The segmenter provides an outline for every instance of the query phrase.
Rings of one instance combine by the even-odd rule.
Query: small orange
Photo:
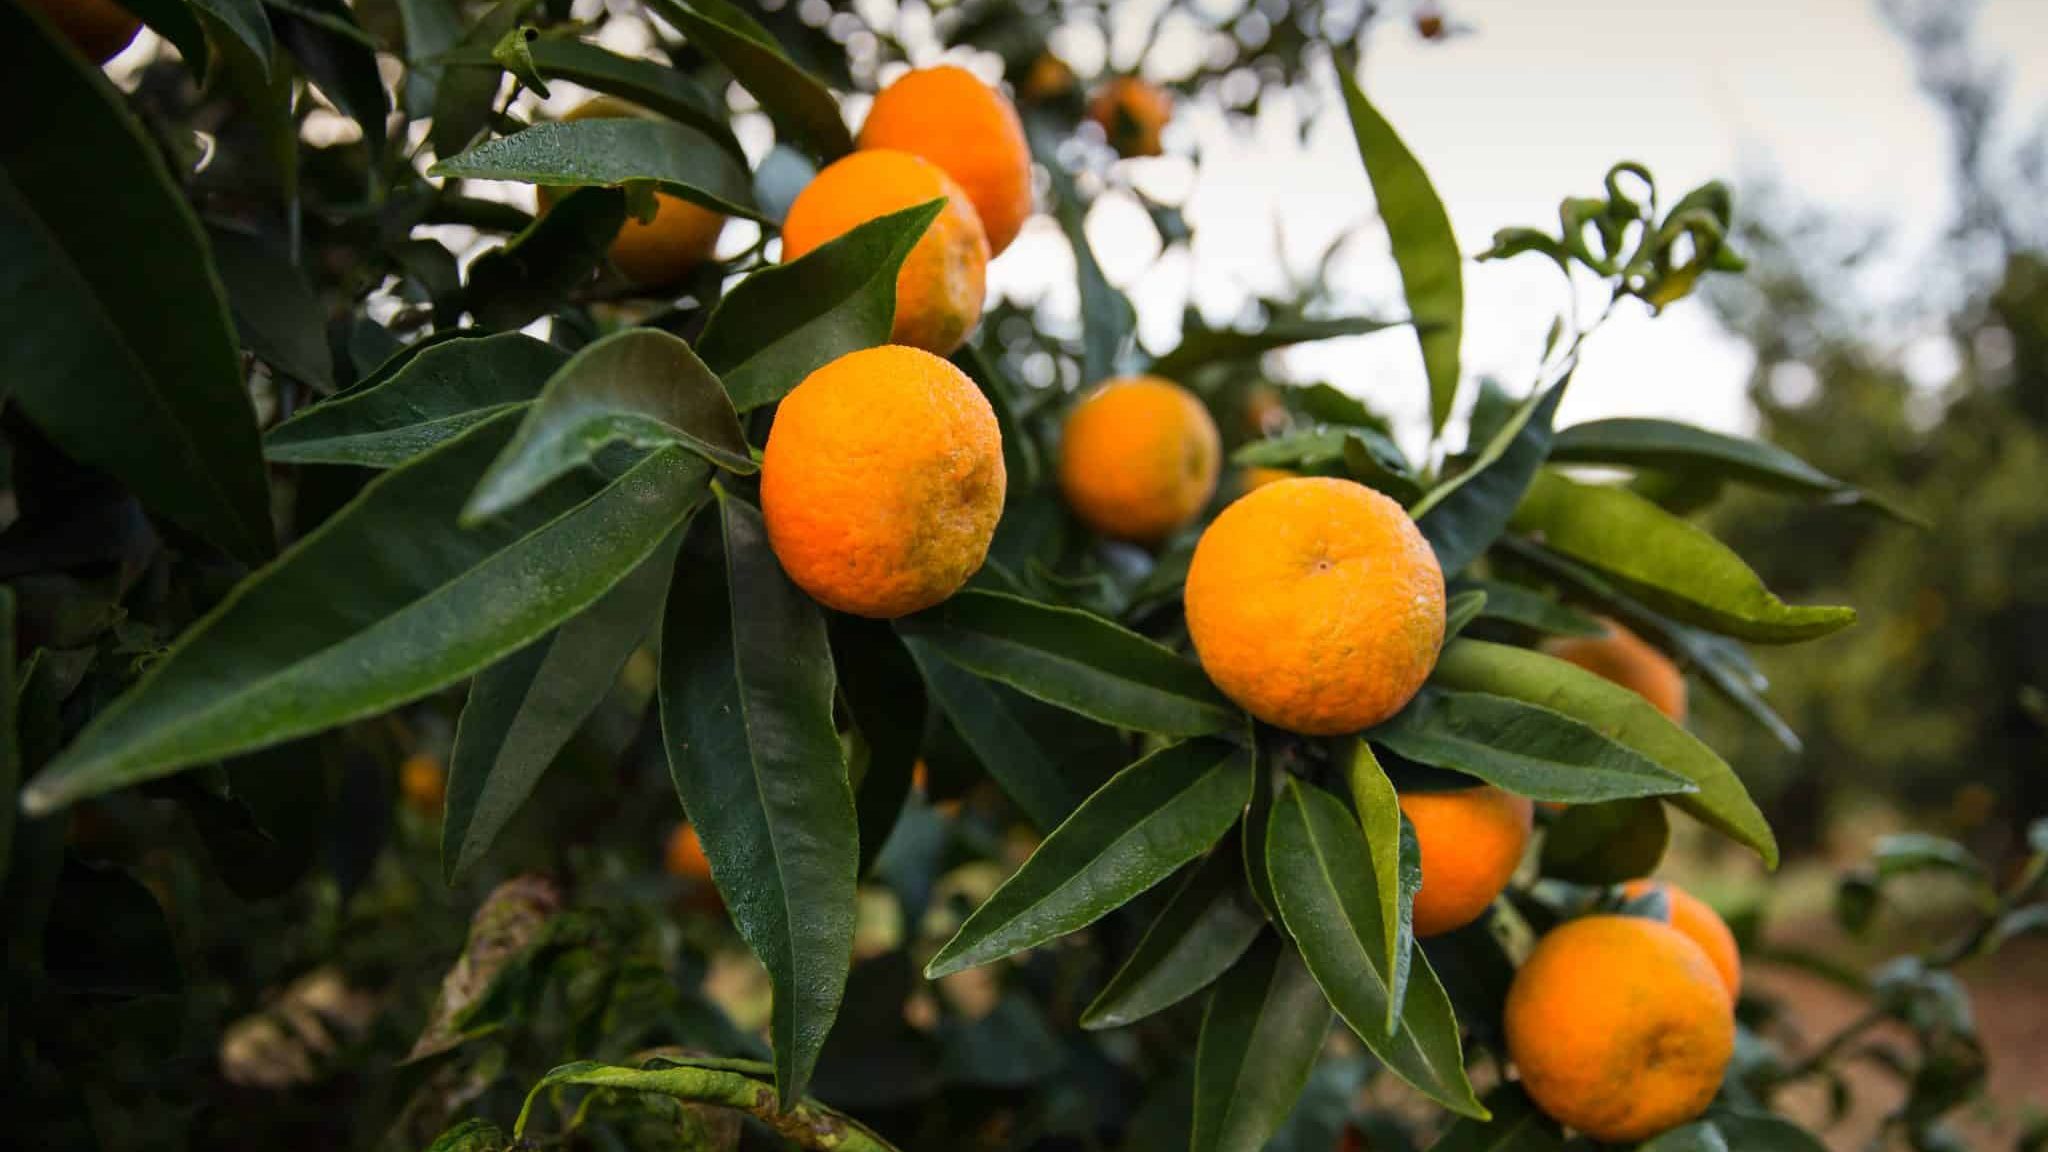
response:
[[[761,466],[761,504],[771,546],[789,577],[827,607],[872,618],[891,618],[922,610],[948,598],[981,567],[1003,506],[1007,480],[996,418],[988,401],[965,374],[948,362],[920,349],[890,345],[850,353],[815,371],[784,398],[775,415]]]
[[[1071,67],[1058,56],[1049,51],[1041,51],[1032,61],[1019,88],[1020,93],[1027,102],[1040,103],[1062,98],[1075,90],[1077,79]]]
[[[690,824],[678,824],[672,831],[665,844],[664,867],[669,874],[689,880],[708,881],[711,877],[710,866],[697,830]]]
[[[1299,474],[1287,469],[1253,466],[1242,469],[1238,474],[1237,483],[1238,490],[1241,495],[1282,480],[1293,478]]]
[[[939,198],[949,202],[908,255],[899,273],[892,342],[947,356],[962,345],[979,322],[984,300],[989,241],[970,196],[939,167],[920,157],[888,148],[857,151],[825,167],[793,202],[782,228],[783,260],[795,260],[861,224]]]
[[[1002,254],[1016,236],[1032,209],[1031,157],[1022,125],[1014,107],[1003,95],[963,68],[947,65],[908,72],[887,86],[876,98],[859,135],[861,149],[895,149],[921,157],[937,165],[964,190],[973,203],[986,232],[991,257]]]
[[[727,219],[722,215],[674,195],[656,192],[656,216],[646,223],[629,215],[608,252],[613,264],[633,283],[650,287],[674,282],[711,257]],[[566,122],[592,119],[655,118],[654,114],[629,103],[609,97],[599,97],[583,103],[562,118]],[[539,207],[544,214],[563,193],[543,184],[535,189]]]
[[[1504,1023],[1508,1048],[1530,1098],[1548,1115],[1602,1142],[1631,1144],[1697,1118],[1715,1097],[1735,1044],[1732,1001],[1705,953],[1673,927],[1638,917],[1598,915],[1569,921],[1542,938],[1514,978],[1507,997]]]
[[[1113,148],[1124,158],[1159,156],[1162,152],[1161,133],[1172,113],[1173,102],[1170,93],[1138,77],[1124,76],[1110,80],[1097,90],[1090,101],[1087,117],[1102,128]]]
[[[1700,947],[1710,960],[1731,998],[1739,995],[1742,969],[1739,947],[1729,926],[1709,905],[1674,884],[1662,881],[1641,879],[1627,882],[1622,889],[1624,898],[1631,901],[1638,900],[1653,891],[1661,891],[1665,896],[1669,912],[1668,923]]]
[[[1508,884],[1521,860],[1533,827],[1533,807],[1530,801],[1490,785],[1446,792],[1411,792],[1400,795],[1400,808],[1415,829],[1423,881],[1414,898],[1413,920],[1415,935],[1424,938],[1455,930],[1479,918]]]
[[[1158,377],[1138,376],[1109,381],[1077,403],[1063,425],[1059,480],[1069,505],[1084,522],[1103,535],[1149,544],[1156,544],[1193,520],[1213,496],[1221,467],[1221,437],[1205,405],[1187,389]]]
[[[1415,695],[1435,665],[1447,622],[1443,573],[1430,546],[1400,504],[1363,485],[1337,478],[1303,477],[1269,483],[1228,506],[1203,533],[1192,559],[1185,587],[1186,620],[1197,653],[1208,675],[1224,693],[1268,724],[1309,735],[1335,735],[1363,730],[1394,715]]]
[[[37,10],[86,57],[97,64],[103,64],[126,49],[141,29],[141,20],[113,0],[26,0],[27,6]]]
[[[1640,694],[1675,723],[1683,723],[1687,714],[1687,691],[1683,675],[1665,655],[1616,621],[1600,618],[1608,633],[1599,637],[1552,638],[1543,645],[1544,651]]]
[[[410,755],[401,763],[399,775],[400,792],[407,805],[426,816],[439,814],[445,799],[446,785],[446,773],[440,758],[427,753],[421,752]]]

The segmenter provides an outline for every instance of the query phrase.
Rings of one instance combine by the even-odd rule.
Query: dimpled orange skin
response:
[[[1162,152],[1161,133],[1172,113],[1173,101],[1169,92],[1141,79],[1125,76],[1108,81],[1095,92],[1089,103],[1088,117],[1103,129],[1112,147],[1124,158],[1159,156]]]
[[[885,346],[848,354],[815,371],[780,403],[762,461],[761,502],[771,546],[791,579],[827,607],[871,618],[894,618],[927,608],[949,597],[981,566],[1003,507],[1006,482],[1000,435],[991,406],[969,378],[948,362],[913,347]]]
[[[1104,535],[1146,544],[1157,543],[1194,520],[1215,493],[1221,465],[1221,439],[1215,423],[1202,402],[1181,386],[1157,377],[1139,376],[1109,381],[1076,404],[1064,423],[1059,479],[1068,504],[1087,525]]]
[[[1423,881],[1414,898],[1413,920],[1416,937],[1428,938],[1463,927],[1480,917],[1511,880],[1522,858],[1533,828],[1533,802],[1491,786],[1444,792],[1402,793],[1399,805],[1415,829]]]
[[[1691,1120],[1704,1111],[1717,1093],[1735,1044],[1732,1002],[1705,954],[1674,927],[1638,917],[1600,915],[1569,921],[1542,938],[1513,980],[1506,1002],[1505,1029],[1509,1051],[1529,1095],[1548,1115],[1602,1142],[1633,1143]]]
[[[979,321],[983,305],[989,248],[986,234],[969,195],[934,163],[893,148],[857,151],[825,167],[796,198],[782,227],[783,259],[791,262],[867,221],[943,197],[949,202],[908,255],[898,276],[893,342],[948,356],[963,343]]]
[[[648,286],[672,283],[712,257],[727,217],[679,197],[658,191],[656,217],[644,223],[629,215],[608,252],[613,264],[633,283]],[[653,117],[652,113],[626,102],[608,97],[598,97],[580,105],[562,118],[566,122],[606,118]],[[535,189],[539,207],[544,214],[564,192],[544,185]]]
[[[127,48],[140,30],[141,20],[112,0],[26,0],[26,5],[39,10],[84,55],[95,63],[103,64]]]
[[[1412,698],[1434,666],[1445,630],[1445,584],[1436,557],[1406,512],[1395,502],[1363,485],[1340,479],[1304,476],[1264,485],[1227,507],[1205,531],[1192,558],[1185,588],[1186,617],[1195,648],[1206,672],[1222,691],[1266,723],[1307,735],[1336,735],[1365,729],[1395,714]]]
[[[885,88],[875,99],[857,141],[861,149],[893,149],[917,155],[939,166],[962,188],[973,203],[986,233],[991,258],[1001,254],[1016,236],[1032,209],[1032,193],[1029,149],[1017,111],[1003,95],[963,68],[948,65],[908,72]]]
[[[1742,968],[1739,948],[1730,927],[1709,905],[1670,882],[1643,879],[1631,881],[1623,886],[1623,897],[1631,901],[1640,899],[1654,890],[1662,890],[1669,908],[1669,923],[1698,946],[1706,954],[1731,997],[1739,996]]]
[[[1578,666],[1639,694],[1675,723],[1683,723],[1687,715],[1687,690],[1682,673],[1664,654],[1615,621],[1602,617],[1600,622],[1610,630],[1606,636],[1555,638],[1542,645],[1546,653]]]

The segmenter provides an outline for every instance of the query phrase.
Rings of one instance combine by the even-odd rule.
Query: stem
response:
[[[1781,1086],[1818,1072],[1834,1059],[1856,1037],[1887,1018],[1887,1013],[1877,1006],[1867,1009],[1805,1058],[1787,1070],[1777,1083]]]

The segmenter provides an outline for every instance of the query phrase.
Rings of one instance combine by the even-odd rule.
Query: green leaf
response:
[[[1243,331],[1192,327],[1183,332],[1179,345],[1153,362],[1151,373],[1178,381],[1209,365],[1251,359],[1275,350],[1303,343],[1367,334],[1406,324],[1406,320],[1387,320],[1369,317],[1332,317],[1279,319],[1255,331]]]
[[[912,635],[899,633],[924,678],[928,693],[999,786],[1039,829],[1053,829],[1078,807],[1082,798],[1059,769],[1054,752],[1039,739],[1019,705],[1031,703],[1020,693],[984,679],[950,662],[928,643]]]
[[[1447,621],[1445,631],[1445,644],[1455,638],[1475,619],[1483,613],[1487,597],[1484,591],[1468,589],[1451,593],[1447,607]]]
[[[16,603],[12,586],[0,585],[0,885],[4,885],[10,868],[16,813],[15,799],[19,788],[22,766],[17,727],[17,696],[21,679],[17,676]]]
[[[1004,593],[967,590],[932,609],[898,621],[899,632],[927,644],[957,665],[1052,704],[1113,726],[1174,736],[1190,736],[1234,730],[1244,724],[1243,716],[1216,691],[1198,665],[1141,636],[1087,612],[1041,604]]]
[[[265,456],[275,462],[341,464],[385,469],[404,463],[484,421],[532,400],[568,357],[561,350],[525,335],[508,333],[485,337],[459,337],[406,353],[395,369],[314,407],[271,429],[264,441]]]
[[[186,0],[120,0],[121,4],[156,33],[175,47],[197,83],[203,86],[207,81],[211,54],[203,27]]]
[[[762,1083],[751,1075],[751,1062],[656,1057],[637,1070],[585,1061],[557,1066],[531,1088],[514,1127],[515,1143],[519,1145],[536,1101],[562,1086],[577,1086],[660,1095],[681,1101],[738,1110],[749,1114],[779,1136],[807,1148],[829,1149],[833,1152],[898,1152],[894,1147],[856,1121],[814,1101],[786,1098],[778,1110],[767,1097]]]
[[[1031,491],[1039,485],[1043,469],[1038,446],[1019,416],[1018,388],[1001,369],[997,361],[988,356],[980,342],[971,340],[953,354],[950,361],[968,375],[989,402],[996,416],[1010,492]]]
[[[1581,803],[1697,791],[1695,783],[1564,713],[1506,696],[1426,687],[1400,714],[1369,732],[1371,740],[1410,760],[1471,775],[1516,794],[1547,801]]]
[[[1330,1027],[1333,1011],[1294,947],[1276,936],[1269,936],[1225,977],[1210,998],[1197,1044],[1191,1152],[1260,1152],[1282,1125],[1306,1086]]]
[[[1462,1116],[1451,1124],[1431,1147],[1431,1152],[1562,1152],[1567,1146],[1561,1127],[1540,1111],[1518,1084],[1509,1083],[1496,1088],[1485,1097],[1484,1103],[1491,1116],[1487,1121]]]
[[[504,70],[489,55],[491,48],[509,32],[513,31],[539,0],[501,0],[459,36],[459,42],[438,61],[426,61],[435,85],[429,141],[437,157],[451,157],[473,143],[489,129]]]
[[[1356,64],[1351,55],[1340,53],[1335,61],[1357,143],[1387,230],[1421,348],[1430,388],[1431,432],[1440,432],[1451,412],[1459,382],[1463,308],[1461,256],[1447,213],[1422,166],[1395,131],[1366,98],[1355,80]]]
[[[697,352],[723,380],[736,408],[743,412],[778,401],[812,372],[848,353],[888,343],[894,316],[897,274],[909,253],[944,207],[943,201],[934,201],[867,221],[794,261],[758,270],[739,282],[718,304],[697,343]]]
[[[661,715],[675,787],[700,837],[716,883],[741,934],[768,970],[775,991],[771,1029],[779,1097],[785,1110],[800,1100],[839,1008],[851,962],[859,846],[855,808],[833,716],[834,673],[823,611],[788,580],[770,549],[759,511],[721,492],[721,554],[687,548],[670,592],[662,642]]]
[[[1988,880],[1984,864],[1964,846],[1948,838],[1922,833],[1898,833],[1885,836],[1878,841],[1871,855],[1880,880],[1896,876],[1929,871],[1947,872],[1980,882]]]
[[[1413,900],[1422,883],[1419,845],[1400,808],[1396,789],[1365,740],[1355,740],[1347,775],[1347,782],[1372,864],[1372,876],[1384,938],[1384,963],[1379,970],[1388,973],[1385,1026],[1388,1036],[1398,1032],[1409,980],[1415,939],[1413,929]]]
[[[1171,1006],[1205,988],[1235,964],[1252,945],[1268,922],[1245,886],[1241,850],[1234,840],[1227,840],[1194,870],[1147,929],[1135,950],[1079,1018],[1083,1028],[1093,1030],[1125,1026]]]
[[[461,713],[450,761],[441,837],[442,874],[451,885],[464,878],[483,857],[572,736],[609,693],[627,659],[650,634],[660,615],[681,536],[677,531],[598,601],[541,639],[477,675]]]
[[[128,692],[105,709],[28,790],[26,804],[38,812],[122,786],[373,715],[461,680],[535,640],[590,605],[635,568],[701,500],[707,469],[695,458],[673,449],[647,456],[608,484],[598,475],[555,486],[515,513],[468,532],[454,527],[463,497],[512,433],[512,421],[501,415],[368,484],[357,497],[269,566],[247,579],[177,641]]]
[[[992,962],[1083,928],[1132,900],[1211,847],[1242,814],[1250,794],[1254,758],[1250,750],[1225,741],[1206,739],[1172,745],[1138,761],[1116,775],[1048,836],[1029,860],[970,917],[926,967],[931,979]]]
[[[1477,619],[1504,622],[1549,635],[1590,637],[1605,635],[1607,630],[1600,622],[1537,591],[1504,581],[1464,577],[1452,584],[1453,594],[1469,591],[1484,592],[1486,597]]]
[[[248,49],[250,54],[267,69],[272,56],[274,42],[271,27],[264,14],[260,0],[189,0],[192,5],[211,14],[223,26],[234,33]]]
[[[1673,796],[1671,802],[1739,842],[1756,850],[1769,867],[1776,868],[1778,852],[1771,830],[1734,771],[1710,749],[1634,692],[1568,663],[1532,650],[1462,639],[1444,649],[1433,675],[1434,682],[1446,688],[1513,698],[1570,716],[1661,766],[1694,782],[1699,791]]]
[[[15,108],[36,110],[0,139],[0,314],[35,321],[13,323],[0,347],[0,373],[12,402],[70,457],[116,476],[152,510],[247,562],[259,563],[275,551],[267,488],[227,303],[199,225],[147,134],[100,73],[48,40],[40,24],[15,5],[0,9],[0,92]]]
[[[1357,820],[1333,795],[1289,777],[1274,803],[1267,844],[1267,863],[1282,918],[1315,979],[1338,1013],[1386,1067],[1425,1095],[1457,1114],[1483,1118],[1488,1114],[1475,1097],[1464,1070],[1458,1027],[1447,995],[1420,949],[1414,951],[1409,987],[1400,1014],[1400,1027],[1390,1035],[1387,1028],[1390,974],[1385,967],[1385,938],[1371,855]]]
[[[740,86],[753,96],[774,125],[781,140],[805,150],[818,160],[828,162],[852,152],[855,144],[842,119],[837,100],[827,88],[790,60],[771,35],[746,13],[725,0],[647,0],[651,11],[682,32],[692,45],[723,64]]]
[[[1546,391],[1531,394],[1467,468],[1429,493],[1409,509],[1425,537],[1429,540],[1447,577],[1460,573],[1484,552],[1505,529],[1545,459],[1550,441],[1552,419],[1569,381],[1569,375]]]
[[[627,197],[620,190],[603,188],[577,188],[501,245],[480,254],[470,266],[461,299],[480,327],[503,331],[521,328],[561,305],[568,296],[591,283],[627,218]]]
[[[1267,841],[1275,790],[1286,774],[1275,767],[1262,767],[1255,772],[1252,796],[1242,823],[1243,861],[1246,880],[1252,896],[1269,921],[1278,923],[1279,917],[1277,901],[1273,893],[1270,875],[1267,865]]]
[[[381,158],[386,142],[386,120],[392,109],[379,72],[374,41],[363,32],[346,0],[294,0],[289,7],[272,4],[269,11],[276,39],[298,63],[306,76],[334,106],[359,124],[372,156]]]
[[[1637,1146],[1637,1152],[1734,1152],[1713,1121],[1702,1120],[1663,1132]],[[1749,1152],[1746,1147],[1741,1152]]]
[[[737,156],[744,155],[730,128],[722,102],[716,100],[682,70],[620,55],[578,40],[546,37],[529,42],[528,52],[535,67],[543,73],[613,96],[696,128],[716,140]]]
[[[1649,875],[1661,861],[1671,836],[1665,804],[1651,797],[1568,807],[1550,826],[1543,839],[1540,874],[1579,884],[1606,885]]]
[[[1740,1152],[1825,1152],[1827,1146],[1818,1138],[1785,1119],[1772,1115],[1733,1109],[1715,1108],[1708,1118],[1725,1139],[1728,1148]]]
[[[864,766],[855,779],[860,845],[860,873],[866,875],[882,850],[909,797],[922,744],[927,707],[925,688],[917,665],[887,623],[843,614],[833,614],[828,624],[841,695],[866,751]]]
[[[1657,611],[1717,633],[1757,643],[1785,644],[1827,635],[1853,623],[1857,615],[1851,607],[1789,606],[1766,589],[1760,579],[1733,551],[1701,529],[1624,488],[1579,483],[1547,470],[1538,475],[1511,521],[1516,529],[1539,535],[1548,548],[1595,569]]]
[[[714,139],[695,128],[670,121],[629,117],[537,124],[511,136],[485,141],[434,166],[429,173],[436,176],[518,181],[549,186],[622,186],[631,181],[645,181],[714,211],[758,220],[751,193],[751,178],[743,164]]]
[[[731,472],[757,472],[736,414],[718,381],[681,339],[660,330],[642,328],[619,332],[588,345],[557,370],[522,420],[515,436],[478,484],[464,512],[465,524],[496,516],[531,497],[564,474],[588,465],[605,449],[621,442],[643,450],[678,445]]]
[[[464,33],[462,19],[454,0],[395,0],[404,33],[404,54],[408,66],[404,84],[404,106],[409,119],[421,120],[429,118],[435,109],[438,86],[444,70],[443,56],[460,42]],[[230,0],[237,3],[255,0]]]
[[[1232,462],[1240,466],[1274,467],[1321,474],[1342,472],[1406,504],[1420,497],[1422,490],[1400,450],[1387,434],[1369,426],[1320,426],[1246,444],[1232,453]]]
[[[1035,120],[1027,122],[1027,136],[1032,154],[1051,178],[1053,214],[1073,250],[1081,310],[1083,363],[1081,384],[1086,387],[1114,375],[1127,345],[1132,341],[1136,328],[1136,312],[1129,298],[1110,284],[1086,236],[1085,221],[1087,206],[1066,166],[1057,159],[1058,139],[1049,134],[1048,128]]]
[[[510,1145],[501,1131],[494,1125],[480,1118],[470,1118],[444,1131],[427,1147],[426,1152],[501,1152]]]
[[[302,273],[284,254],[255,236],[218,226],[208,228],[209,243],[229,298],[233,320],[245,347],[276,370],[330,393],[335,386],[325,310]]]
[[[490,57],[517,81],[543,100],[550,98],[551,91],[534,63],[531,42],[539,37],[538,31],[530,26],[523,25],[506,32],[491,49]]]

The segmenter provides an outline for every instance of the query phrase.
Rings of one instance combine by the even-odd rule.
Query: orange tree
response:
[[[1131,191],[1115,157],[1174,149],[1166,91],[1106,75],[1093,102],[1046,44],[1053,31],[1114,23],[1095,5],[950,9],[920,36],[1016,75],[1025,110],[969,71],[911,72],[856,138],[837,91],[878,86],[901,30],[815,0],[753,15],[723,0],[652,0],[631,15],[557,2],[0,1],[0,80],[17,114],[0,139],[7,459],[5,710],[8,1126],[32,1146],[1127,1148],[1816,1148],[1815,1138],[1770,1110],[1780,1088],[1834,1072],[1874,1023],[1904,1021],[1918,1047],[1887,1052],[1913,1088],[1892,1124],[1915,1147],[1949,1147],[1942,1122],[1984,1075],[1950,968],[2041,923],[2044,845],[2003,884],[1943,841],[1899,839],[1843,890],[1845,916],[1867,923],[1890,876],[1938,867],[1978,887],[1982,912],[1953,945],[1884,968],[1866,1018],[1801,1055],[1774,1045],[1767,1001],[1742,999],[1735,935],[1703,904],[1666,884],[1611,887],[1657,868],[1673,808],[1776,865],[1774,837],[1731,766],[1685,730],[1669,684],[1649,700],[1556,644],[1626,628],[1630,666],[1685,671],[1775,732],[1745,645],[1808,642],[1851,624],[1849,608],[1788,605],[1682,511],[1701,485],[1736,483],[1836,504],[1880,504],[1778,449],[1660,420],[1552,423],[1593,321],[1560,320],[1527,395],[1461,387],[1462,256],[1424,169],[1358,87],[1354,56],[1372,8],[1169,9],[1223,38],[1178,88],[1245,110],[1244,78],[1303,86],[1331,65],[1406,296],[1400,320],[1338,312],[1318,285],[1150,355],[1081,227],[1103,189],[1139,196],[1168,244],[1187,239],[1179,212]],[[1647,170],[1623,163],[1548,230],[1507,230],[1481,259],[1541,258],[1620,305],[1661,307],[1739,265],[1718,184],[1663,203]],[[1267,376],[1266,351],[1379,329],[1419,345],[1429,391],[1423,453],[1405,452],[1367,398]],[[986,298],[987,269],[1030,215],[1039,200],[1074,249],[1080,325]],[[98,69],[140,18],[177,49],[119,89]],[[648,14],[660,57],[616,54],[603,25]],[[552,83],[613,100],[552,122],[533,115]],[[728,988],[741,944],[767,985],[759,1013]],[[472,180],[536,185],[540,215],[476,194]],[[1363,1107],[1366,1081],[1400,1082],[1433,1107]]]

